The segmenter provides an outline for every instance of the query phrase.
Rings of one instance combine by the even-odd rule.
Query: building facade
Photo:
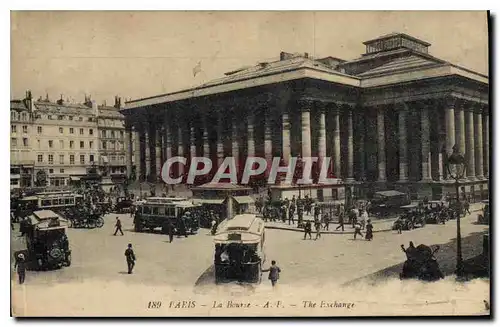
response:
[[[487,196],[489,169],[489,77],[447,62],[429,54],[429,43],[399,32],[364,42],[367,52],[356,59],[348,61],[333,57],[311,58],[308,54],[294,55],[282,52],[279,60],[229,72],[223,78],[206,83],[196,88],[127,102],[122,112],[125,116],[128,171],[136,171],[136,178],[160,179],[162,163],[172,156],[205,156],[220,164],[225,156],[240,158],[259,156],[269,159],[278,155],[287,164],[290,156],[332,158],[331,171],[340,179],[345,190],[363,196],[369,190],[398,189],[409,193],[415,198],[427,197],[439,198],[444,194],[454,191],[454,182],[448,172],[447,159],[455,145],[465,157],[467,166],[465,178],[460,182],[462,192],[476,198]],[[336,187],[314,185],[316,197],[325,199],[337,197]]]
[[[10,142],[10,187],[13,189],[33,186],[34,182],[34,168],[35,162],[34,155],[32,151],[33,140],[32,136],[33,120],[31,93],[28,91],[24,100],[15,100],[10,103],[11,122],[10,133],[11,137]]]
[[[108,106],[104,105],[98,107],[98,117],[99,153],[99,168],[102,175],[110,177],[116,183],[122,182],[126,179],[127,175],[125,160],[126,155],[125,144],[125,121],[124,117],[119,111],[121,104],[121,99],[116,96],[114,106]]]
[[[11,170],[16,168],[19,161],[32,163],[31,178],[31,183],[24,182],[11,186],[18,187],[43,186],[64,187],[70,184],[71,179],[76,179],[86,174],[91,167],[98,162],[98,154],[97,107],[96,103],[74,104],[65,102],[61,99],[55,102],[40,98],[36,101],[32,99],[31,92],[28,91],[25,99],[11,101]],[[22,120],[24,111],[27,115],[28,121],[14,119],[20,112]],[[21,104],[25,106],[26,110],[20,110]],[[11,175],[11,184],[16,179]]]

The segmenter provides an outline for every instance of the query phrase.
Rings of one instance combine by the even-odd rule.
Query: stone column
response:
[[[466,148],[465,143],[465,115],[464,110],[463,103],[460,103],[460,105],[456,107],[455,116],[455,125],[456,131],[455,135],[456,143],[458,147],[459,151],[462,155],[465,155]],[[464,174],[464,179],[466,176],[466,171]]]
[[[224,159],[224,137],[223,133],[224,129],[223,121],[223,117],[221,112],[218,112],[217,115],[217,164],[216,171],[218,168],[222,163]]]
[[[327,154],[326,153],[326,124],[325,109],[323,104],[321,104],[319,110],[319,127],[318,148],[318,165],[319,169],[321,169],[323,161],[324,161]]]
[[[301,146],[302,144],[301,153],[302,157],[311,157],[311,133],[310,126],[311,128],[310,111],[311,101],[301,101],[299,102],[301,113]]]
[[[353,128],[352,107],[347,107],[347,181],[354,181],[354,177],[353,168],[354,162],[353,157],[354,159],[353,140]]]
[[[432,165],[431,160],[430,137],[430,125],[428,105],[427,103],[424,103],[421,112],[421,123],[420,121],[421,129],[421,140],[422,144],[421,148],[422,154],[421,152],[422,158],[421,165],[422,177],[421,182],[428,182],[432,181]]]
[[[333,154],[334,160],[333,165],[334,175],[336,178],[340,178],[342,174],[341,169],[341,160],[340,155],[341,157],[340,140],[340,126],[339,107],[335,106],[333,109]]]
[[[450,156],[453,151],[453,147],[456,143],[455,134],[455,117],[454,110],[456,102],[455,99],[448,99],[445,103],[445,109],[444,107],[445,115],[445,131],[446,135],[445,137],[445,141],[446,157]],[[450,174],[447,174],[447,180],[451,179]],[[455,173],[452,169],[452,174],[456,174]]]
[[[489,176],[489,161],[490,157],[489,148],[489,112],[484,112],[483,115],[483,126],[484,134],[483,138],[484,154],[484,176],[487,177]]]
[[[132,158],[133,154],[132,141],[132,128],[130,125],[126,125],[126,136],[125,140],[126,146],[126,172],[127,178],[131,178],[130,177],[132,170]]]
[[[266,108],[264,112],[265,117],[264,136],[264,155],[265,159],[268,164],[268,168],[272,162],[273,153],[272,150],[272,124],[271,120],[272,116],[271,115],[270,108]]]
[[[476,164],[475,162],[476,176],[477,179],[484,179],[483,166],[483,137],[482,118],[481,107],[475,109],[478,110],[474,113],[475,129],[475,156]]]
[[[144,140],[145,146],[145,178],[148,179],[148,177],[151,173],[151,153],[150,132],[150,125],[148,124],[147,123],[146,128],[144,133],[145,137],[145,142]]]
[[[474,117],[473,108],[468,107],[465,115],[466,120],[465,124],[466,128],[466,146],[465,155],[467,166],[467,176],[469,180],[475,180],[475,151],[474,128]]]
[[[290,119],[288,112],[284,111],[282,114],[282,155],[285,165],[289,165],[289,159],[291,154],[290,131],[291,128]]]
[[[407,130],[407,122],[408,108],[406,104],[398,105],[398,125],[399,147],[399,182],[408,182],[408,153]]]
[[[194,124],[192,119],[191,121],[190,126],[190,163],[193,159],[193,158],[197,156],[196,149],[196,145],[195,141],[196,137]]]
[[[167,117],[165,117],[164,126],[164,139],[165,155],[163,159],[164,162],[170,158],[172,157],[172,130],[170,124],[170,122]]]
[[[455,133],[455,137],[456,143],[461,154],[465,154],[466,149],[465,142],[465,121],[464,104],[459,104],[461,105],[456,107],[455,116],[455,126],[456,130]]]
[[[360,108],[361,112],[358,112],[357,128],[358,134],[358,143],[357,147],[358,155],[358,161],[359,179],[363,181],[366,177],[366,171],[365,160],[365,117],[364,108]]]
[[[210,158],[210,147],[209,140],[208,123],[207,119],[208,120],[207,116],[204,115],[202,118],[203,120],[203,133],[202,137],[203,145],[203,156],[206,158]]]
[[[240,169],[239,155],[240,137],[238,131],[239,131],[240,121],[240,117],[238,117],[236,112],[233,112],[232,123],[232,156],[235,160],[236,170],[238,174]]]
[[[183,157],[185,156],[184,149],[184,134],[180,125],[182,124],[179,120],[177,129],[178,135],[178,152],[177,156]],[[184,165],[180,164],[178,166],[178,176],[182,176],[184,173]]]
[[[383,107],[377,107],[377,141],[378,163],[378,182],[386,182],[386,165],[385,142],[385,116]]]
[[[248,112],[247,121],[247,157],[255,157],[255,150],[254,129],[254,120],[253,113],[250,108],[250,111]]]
[[[132,127],[134,140],[133,141],[133,146],[134,162],[136,177],[136,181],[138,181],[142,172],[141,171],[141,156],[140,137],[140,133],[137,127]]]
[[[161,132],[158,128],[155,132],[155,152],[156,178],[160,178],[161,174],[162,167],[161,156],[161,151],[162,147],[161,142]]]

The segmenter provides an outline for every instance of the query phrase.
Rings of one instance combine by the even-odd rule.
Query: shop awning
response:
[[[226,200],[224,199],[193,199],[194,204],[195,203],[208,204],[221,204]]]
[[[240,204],[248,204],[256,202],[254,200],[254,199],[249,196],[233,196],[234,200]]]

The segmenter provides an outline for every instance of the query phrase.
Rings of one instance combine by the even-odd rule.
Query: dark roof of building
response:
[[[84,104],[80,104],[64,103],[61,105],[56,103],[43,101],[37,101],[33,103],[37,110],[47,112],[59,113],[72,114],[93,114],[92,108],[90,108]]]
[[[28,110],[28,109],[24,101],[22,100],[12,100],[11,99],[10,104],[11,109],[22,110]]]
[[[118,108],[113,107],[109,106],[98,106],[98,110],[99,114],[100,117],[104,117],[120,119],[124,119],[124,118],[123,114],[120,113]]]

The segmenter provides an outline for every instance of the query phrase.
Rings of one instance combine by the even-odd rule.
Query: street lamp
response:
[[[459,184],[459,180],[463,179],[465,174],[466,166],[465,159],[463,155],[459,153],[456,144],[453,148],[453,153],[448,157],[447,164],[447,168],[449,176],[455,180],[456,201],[456,206],[457,232],[457,252],[456,273],[457,277],[462,277],[464,272],[461,244],[460,213],[460,205]]]

